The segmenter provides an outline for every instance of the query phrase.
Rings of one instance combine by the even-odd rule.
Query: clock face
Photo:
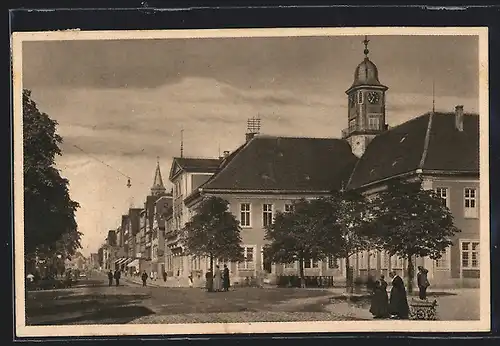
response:
[[[380,101],[380,97],[379,93],[372,91],[374,92],[370,92],[367,97],[369,102],[372,104],[375,104],[379,102]]]

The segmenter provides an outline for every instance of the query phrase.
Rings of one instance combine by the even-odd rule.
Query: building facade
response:
[[[349,189],[357,190],[369,197],[383,189],[391,179],[422,179],[424,189],[434,189],[453,214],[456,226],[462,231],[452,240],[453,244],[438,261],[427,258],[415,258],[413,264],[429,268],[429,276],[435,286],[479,286],[479,115],[465,113],[461,105],[449,112],[438,112],[433,110],[392,128],[386,122],[387,87],[380,82],[378,68],[369,58],[368,41],[365,40],[364,60],[355,68],[354,81],[347,90],[347,128],[341,132],[341,138],[302,138],[267,136],[259,135],[249,130],[245,143],[234,151],[218,159],[196,159],[174,158],[169,178],[174,186],[172,208],[166,219],[166,251],[165,266],[173,275],[184,276],[208,270],[208,260],[185,257],[179,235],[182,228],[192,215],[194,207],[206,196],[220,196],[229,202],[231,211],[241,223],[245,262],[228,264],[235,279],[263,272],[277,275],[298,273],[297,263],[283,264],[270,264],[263,256],[265,228],[277,211],[287,211],[294,200],[301,198],[314,198],[328,195],[332,190]],[[357,276],[375,275],[393,270],[405,277],[407,264],[403,259],[374,251],[366,251],[352,256],[350,262]],[[322,261],[305,261],[305,275],[331,276],[341,279],[345,278],[345,262],[341,259],[329,258]]]

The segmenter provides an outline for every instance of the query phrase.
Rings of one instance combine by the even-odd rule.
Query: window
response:
[[[315,268],[319,268],[319,262],[318,260],[308,259],[304,259],[304,268],[306,269]]]
[[[350,131],[354,131],[356,128],[356,119],[351,119],[348,124],[348,127]]]
[[[240,223],[242,227],[250,227],[250,218],[251,214],[250,213],[250,203],[243,203],[241,204],[240,205]]]
[[[391,269],[403,269],[404,267],[404,259],[396,255],[393,255],[391,258]]]
[[[255,266],[254,259],[254,247],[250,246],[246,246],[245,248],[244,246],[244,261],[238,263],[238,268],[240,269],[244,269],[253,270]]]
[[[435,260],[435,268],[438,269],[449,269],[450,267],[450,246],[443,251],[442,256],[440,259]]]
[[[271,204],[263,204],[263,226],[266,227],[272,224],[273,222],[273,205]]]
[[[363,251],[358,254],[358,259],[359,269],[367,269],[368,261],[368,252],[364,251]]]
[[[443,205],[447,207],[449,207],[448,192],[448,188],[442,187],[438,187],[437,189],[436,187],[436,192],[439,197],[442,198]]]
[[[461,241],[461,260],[462,268],[467,269],[479,269],[479,241]]]
[[[285,204],[284,207],[284,211],[287,212],[292,212],[293,210],[293,205],[291,204]]]
[[[386,251],[382,251],[381,253],[380,251],[381,269],[387,269],[389,268],[390,258],[389,254]]]
[[[377,269],[377,252],[375,251],[370,251],[369,254],[369,265],[370,269]]]
[[[476,193],[476,189],[474,188],[465,188],[464,193],[464,216],[467,218],[476,218],[477,216],[477,212]]]
[[[369,129],[371,129],[376,130],[380,128],[380,120],[378,116],[376,115],[370,115],[368,119],[368,123]]]
[[[339,259],[334,257],[335,256],[330,256],[327,263],[328,269],[339,269],[340,267],[340,261]]]
[[[363,92],[359,91],[361,92],[358,92],[357,98],[358,104],[362,104],[364,100],[364,99],[363,95],[364,96]]]
[[[284,266],[285,269],[296,269],[297,265],[297,262],[295,261],[287,263],[285,263]]]

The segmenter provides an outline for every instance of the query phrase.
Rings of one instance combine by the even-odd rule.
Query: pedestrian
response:
[[[427,299],[427,295],[426,293],[427,289],[430,285],[429,281],[427,276],[428,270],[426,269],[422,266],[418,266],[417,282],[419,290],[419,297],[422,301]]]
[[[213,275],[211,267],[207,272],[205,276],[206,278],[206,286],[207,292],[212,292],[213,290]]]
[[[116,285],[117,286],[119,286],[119,281],[121,276],[121,272],[119,270],[115,270],[114,277]]]
[[[223,290],[227,292],[229,290],[230,284],[229,270],[226,264],[224,264],[223,275]]]
[[[392,318],[404,319],[408,319],[409,312],[409,308],[407,298],[406,290],[402,278],[398,275],[395,272],[391,271],[390,276],[392,279],[392,286],[390,296],[389,307],[389,311]]]
[[[193,279],[193,277],[191,273],[188,277],[188,284],[190,288],[192,288],[194,284]]]
[[[384,318],[388,317],[389,313],[388,297],[387,292],[387,283],[384,278],[384,275],[381,275],[379,279],[375,281],[373,289],[373,293],[371,301],[371,306],[369,310],[376,319]]]
[[[215,292],[221,291],[222,289],[222,274],[218,265],[216,265],[214,273],[213,286]]]
[[[148,276],[145,270],[144,271],[141,277],[143,285],[144,286],[146,286],[146,282],[148,278]]]
[[[150,278],[152,282],[154,277],[153,275],[153,271],[150,272]]]
[[[163,279],[166,283],[167,279],[167,275],[166,271],[163,271]]]
[[[112,286],[113,282],[113,276],[114,276],[112,271],[110,270],[109,269],[108,276],[109,286]]]

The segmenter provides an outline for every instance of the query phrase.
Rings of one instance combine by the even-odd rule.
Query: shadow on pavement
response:
[[[79,316],[53,319],[39,322],[27,323],[29,325],[57,325],[80,324],[126,324],[138,318],[154,314],[154,312],[147,307],[136,305],[130,306],[108,306],[95,311],[89,312]]]
[[[142,305],[144,301],[150,297],[148,294],[95,294],[72,295],[48,296],[31,297],[33,298],[26,300],[26,325],[52,325],[56,324],[95,323],[126,323],[136,318],[149,315],[155,312]]]

